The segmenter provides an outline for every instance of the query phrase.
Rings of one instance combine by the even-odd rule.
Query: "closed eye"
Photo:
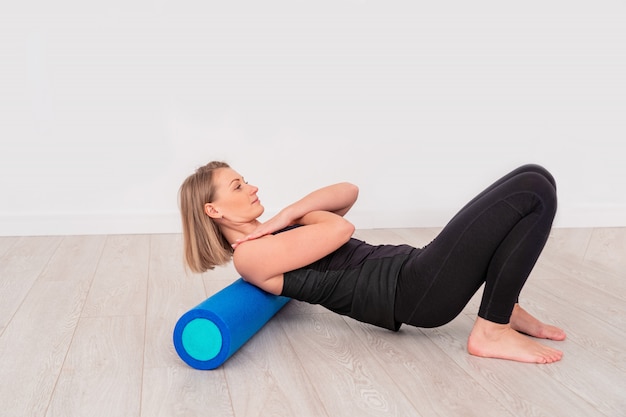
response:
[[[243,177],[242,176],[241,180],[235,180],[237,181],[237,185],[235,186],[234,190],[240,190],[242,188],[242,184],[248,184],[248,182],[243,179]]]

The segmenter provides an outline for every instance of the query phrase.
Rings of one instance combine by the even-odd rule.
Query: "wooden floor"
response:
[[[397,334],[332,314],[322,308],[292,301],[222,367],[210,372],[191,369],[179,359],[172,345],[172,327],[182,314],[239,277],[230,266],[202,275],[186,275],[181,262],[181,237],[177,235],[132,235],[0,238],[0,415],[7,417],[61,416],[65,417],[252,416],[483,416],[568,416],[626,416],[626,229],[555,229],[521,297],[522,305],[542,319],[555,322],[569,332],[566,342],[549,342],[566,352],[562,361],[551,365],[526,364],[468,356],[464,346],[477,309],[479,292],[461,316],[442,328],[422,330],[405,326]],[[356,236],[372,243],[409,243],[422,247],[438,232],[434,229],[387,229],[383,230],[358,230]]]

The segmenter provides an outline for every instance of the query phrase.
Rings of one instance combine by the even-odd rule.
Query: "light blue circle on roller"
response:
[[[196,318],[187,323],[182,332],[182,343],[187,353],[194,359],[200,361],[207,361],[216,357],[219,353],[222,347],[222,335],[219,328],[212,321],[202,318]]]

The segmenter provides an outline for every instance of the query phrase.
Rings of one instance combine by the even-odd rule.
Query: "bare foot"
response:
[[[529,363],[540,363],[544,364],[559,361],[562,357],[562,352],[539,343],[521,334],[509,325],[505,325],[494,323],[478,317],[470,334],[468,340],[467,349],[469,353],[475,356],[483,357],[504,359]]]
[[[561,341],[565,339],[566,335],[564,331],[558,327],[546,324],[540,321],[522,308],[519,304],[516,304],[512,313],[510,323],[513,329],[523,333],[534,337],[554,340]]]

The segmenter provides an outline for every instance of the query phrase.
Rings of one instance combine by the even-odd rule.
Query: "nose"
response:
[[[256,194],[258,191],[258,187],[254,186],[255,185],[248,184],[248,185],[250,188],[250,194]]]

